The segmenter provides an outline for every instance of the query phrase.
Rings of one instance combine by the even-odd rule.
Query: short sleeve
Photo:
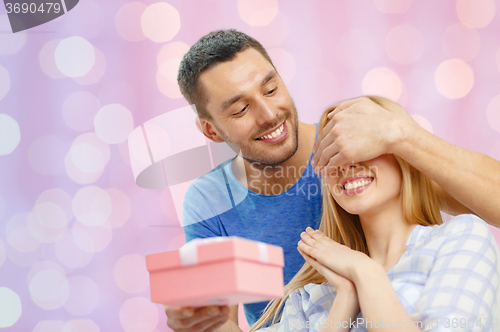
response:
[[[188,189],[184,198],[183,205],[183,219],[184,231],[186,243],[196,238],[204,238],[218,236],[224,236],[219,233],[217,225],[218,224],[217,217],[202,219],[203,214],[207,214],[203,212],[211,209],[209,204],[193,183]]]
[[[436,253],[427,253],[436,257],[420,298],[416,305],[413,317],[414,320],[422,322],[423,331],[491,331],[493,320],[492,313],[499,284],[498,261],[498,249],[493,235],[484,221],[472,215],[460,215],[442,225],[445,229],[443,234],[446,238]]]

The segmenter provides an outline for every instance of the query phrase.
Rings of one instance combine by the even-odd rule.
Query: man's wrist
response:
[[[397,114],[393,120],[393,123],[390,130],[390,133],[388,133],[386,142],[387,146],[387,154],[393,154],[400,155],[400,151],[404,151],[406,145],[409,143],[411,144],[410,140],[415,137],[419,129],[422,129],[417,123],[406,115],[401,114]]]

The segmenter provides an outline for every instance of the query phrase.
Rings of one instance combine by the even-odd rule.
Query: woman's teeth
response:
[[[359,180],[352,182],[347,182],[349,183],[345,184],[344,189],[348,190],[351,189],[355,189],[361,186],[363,186],[373,181],[373,179],[361,179],[363,180]]]
[[[280,127],[270,134],[263,136],[257,139],[260,139],[258,140],[270,139],[274,138],[278,136],[283,132],[284,125],[283,123]]]

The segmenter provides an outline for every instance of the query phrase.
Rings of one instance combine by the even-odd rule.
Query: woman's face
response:
[[[392,155],[386,154],[371,160],[359,163],[348,164],[330,171],[324,178],[332,195],[335,200],[343,209],[352,214],[363,215],[373,215],[384,209],[396,207],[400,208],[400,192],[402,180],[402,173],[396,158]]]

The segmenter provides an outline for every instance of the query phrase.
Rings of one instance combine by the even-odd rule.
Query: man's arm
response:
[[[500,209],[498,203],[500,195],[500,161],[483,154],[456,146],[431,133],[414,123],[411,127],[406,125],[402,137],[394,143],[390,152],[403,158],[438,184],[437,191],[442,199],[441,206],[443,211],[451,214],[474,213],[493,226],[500,227]]]
[[[406,115],[387,111],[367,98],[360,98],[341,103],[331,114],[332,119],[318,137],[313,149],[315,153],[312,164],[317,167],[335,167],[354,162],[370,160],[387,153],[397,154],[437,183],[443,211],[451,214],[474,213],[493,226],[500,227],[500,209],[497,204],[500,196],[500,162],[486,155],[459,147],[444,140],[422,128],[410,117]]]

